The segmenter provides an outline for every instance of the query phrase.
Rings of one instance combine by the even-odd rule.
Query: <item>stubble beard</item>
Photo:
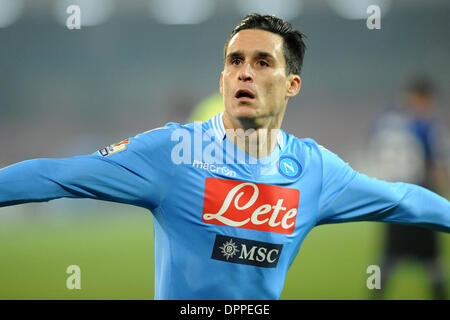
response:
[[[259,129],[274,129],[274,128],[278,129],[281,125],[282,119],[280,119],[281,114],[283,110],[279,110],[275,111],[270,111],[260,114],[257,113],[253,116],[249,115],[241,116],[240,115],[230,116],[239,122],[240,126],[245,130],[252,129],[258,130]]]

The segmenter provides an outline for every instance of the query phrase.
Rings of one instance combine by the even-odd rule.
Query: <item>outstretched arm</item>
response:
[[[378,221],[417,225],[444,232],[450,232],[450,202],[444,198],[420,186],[400,182],[394,183],[378,180],[357,172],[333,153],[325,149],[321,149],[323,161],[323,183],[317,225],[324,224],[357,221]]]
[[[161,133],[148,133],[139,135],[129,140],[125,147],[117,149],[121,151],[110,154],[106,151],[83,156],[61,159],[36,159],[24,161],[10,166],[0,170],[0,207],[30,202],[41,202],[64,197],[73,198],[87,198],[131,204],[148,208],[156,207],[159,203],[163,187],[158,181],[163,181],[167,170],[161,167],[161,159],[155,159],[165,155],[162,146],[165,142],[160,142]],[[149,140],[157,142],[149,144]],[[147,135],[152,135],[151,140]]]

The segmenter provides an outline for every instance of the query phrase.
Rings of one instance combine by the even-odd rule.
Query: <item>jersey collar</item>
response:
[[[223,112],[222,112],[218,114],[209,119],[209,121],[212,127],[213,128],[218,139],[222,140],[226,137],[226,133],[223,121]],[[281,151],[284,147],[284,138],[281,128],[278,132],[277,139],[277,143]]]

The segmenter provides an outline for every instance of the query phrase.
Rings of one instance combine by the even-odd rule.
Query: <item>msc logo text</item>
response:
[[[283,246],[282,244],[275,244],[251,240],[233,237],[229,237],[221,235],[216,235],[215,241],[211,258],[217,260],[228,262],[268,268],[276,268]]]

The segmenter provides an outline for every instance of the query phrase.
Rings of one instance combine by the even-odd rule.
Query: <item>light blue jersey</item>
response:
[[[89,155],[63,159],[37,159],[24,161],[0,170],[0,207],[28,202],[47,201],[63,197],[96,199],[131,204],[149,209],[153,213],[155,233],[155,299],[279,299],[287,272],[307,234],[317,225],[354,221],[380,221],[419,225],[450,233],[450,202],[426,189],[412,184],[383,182],[356,172],[336,155],[309,139],[301,139],[280,130],[277,137],[277,145],[273,153],[260,159],[252,158],[234,145],[227,137],[220,114],[203,123],[182,125],[174,123],[138,135]],[[201,143],[201,149],[194,148],[196,142]]]

